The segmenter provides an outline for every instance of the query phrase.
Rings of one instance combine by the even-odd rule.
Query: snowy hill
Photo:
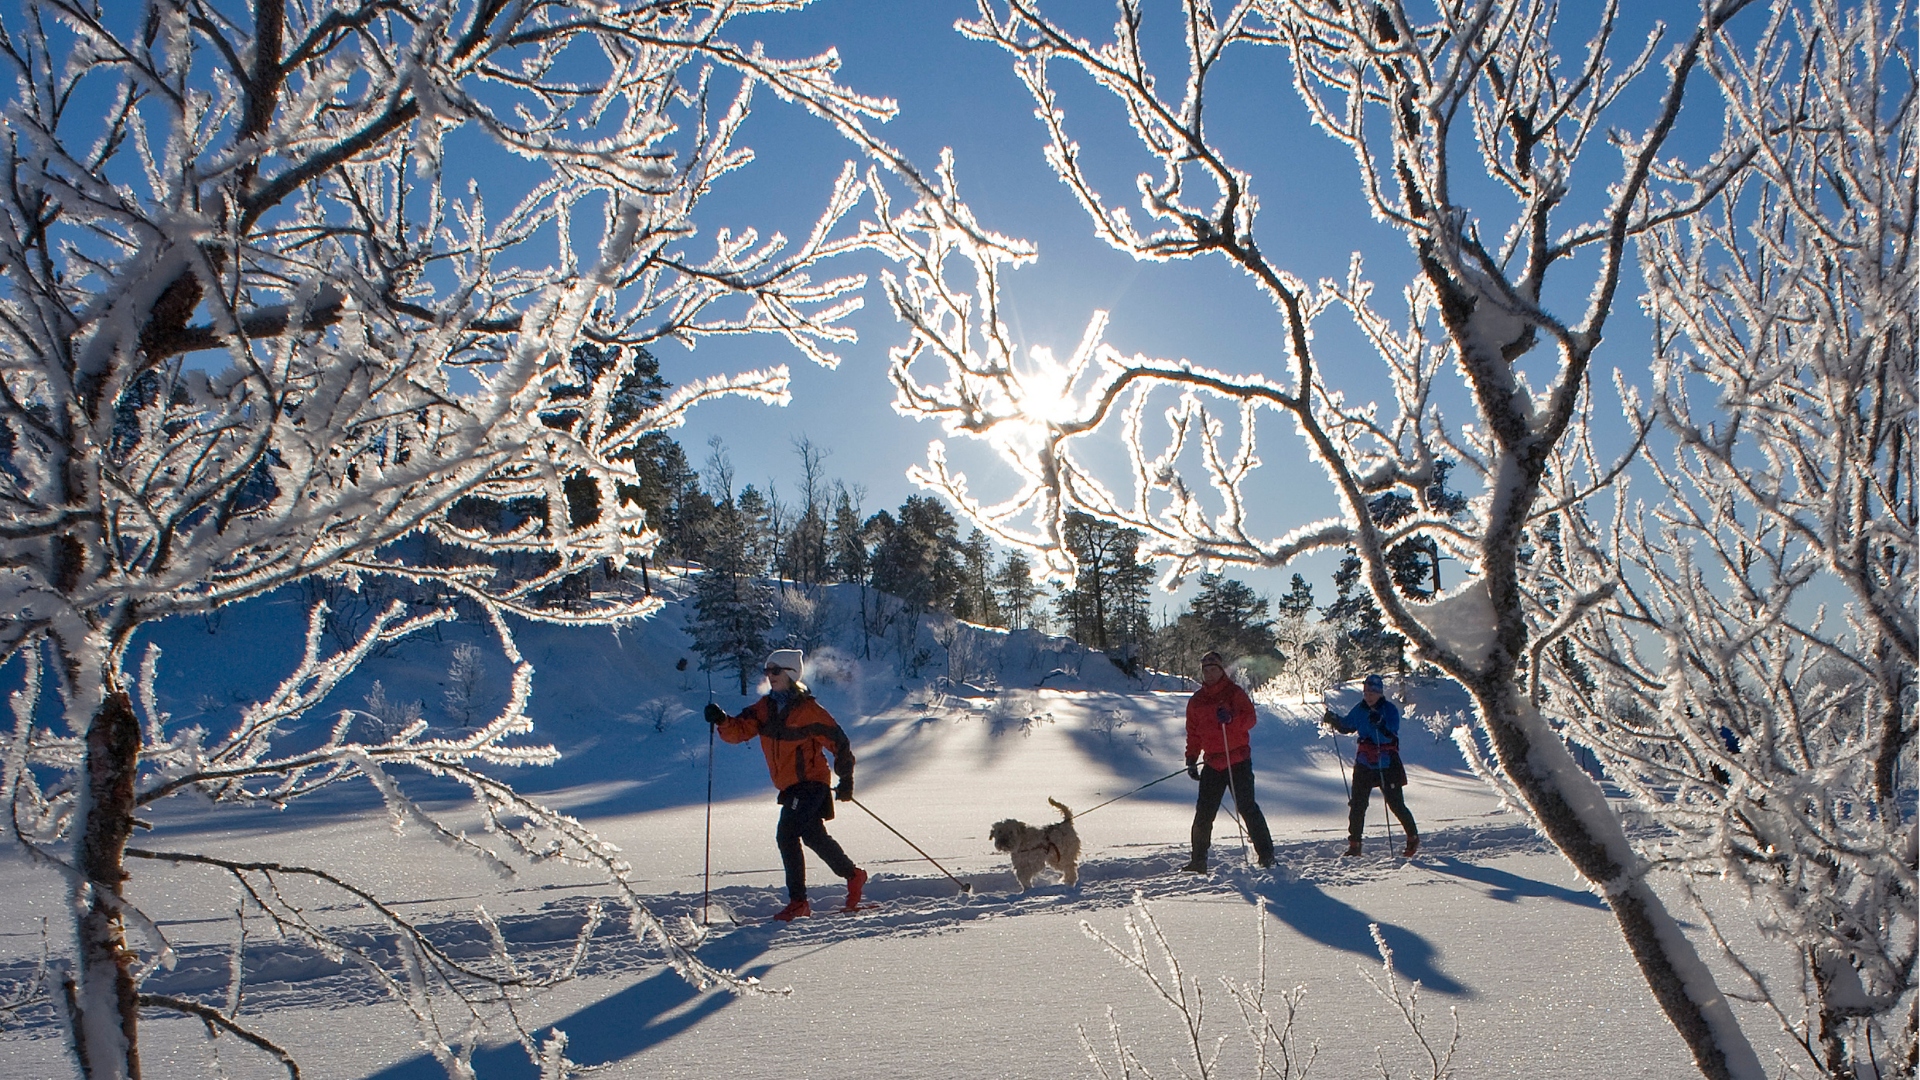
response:
[[[534,666],[534,737],[562,750],[560,763],[512,777],[624,849],[637,888],[703,961],[793,992],[773,997],[695,990],[614,920],[595,931],[578,980],[548,991],[522,1013],[529,1029],[564,1028],[575,1062],[612,1065],[612,1076],[1048,1077],[1091,1074],[1074,1029],[1101,1030],[1107,1005],[1118,1008],[1130,1044],[1156,1067],[1178,1052],[1178,1033],[1140,982],[1079,931],[1081,919],[1115,937],[1137,893],[1147,898],[1190,973],[1252,978],[1263,924],[1274,985],[1311,987],[1301,1029],[1323,1040],[1318,1075],[1356,1075],[1381,1044],[1400,1056],[1416,1049],[1359,975],[1380,968],[1369,925],[1379,924],[1402,976],[1461,1010],[1475,1075],[1577,1076],[1670,1076],[1686,1070],[1684,1051],[1647,998],[1603,905],[1467,772],[1440,719],[1466,708],[1458,687],[1422,682],[1403,687],[1409,801],[1423,828],[1420,859],[1393,858],[1376,797],[1366,856],[1344,860],[1347,739],[1333,740],[1316,722],[1322,703],[1265,699],[1253,737],[1259,799],[1278,842],[1275,870],[1251,869],[1235,820],[1223,810],[1214,829],[1214,873],[1183,876],[1194,788],[1181,769],[1187,679],[1155,673],[1131,679],[1099,654],[1064,639],[929,621],[902,660],[898,641],[860,641],[857,590],[834,586],[810,612],[809,683],[853,740],[861,808],[844,803],[829,828],[872,879],[878,910],[781,924],[756,923],[785,902],[772,834],[776,811],[762,756],[752,746],[715,746],[698,714],[710,694],[677,599],[646,623],[620,631],[516,627],[519,647]],[[363,790],[278,811],[217,809],[176,799],[158,807],[148,845],[291,863],[326,858],[352,866],[356,882],[428,922],[451,953],[484,958],[488,937],[470,914],[482,904],[525,964],[562,963],[603,884],[581,868],[534,866],[507,880],[407,828],[397,839],[376,797]],[[145,988],[223,1007],[237,996],[245,1016],[301,1057],[303,1077],[425,1078],[442,1075],[406,1010],[359,967],[285,939],[249,938],[236,984],[233,887],[216,874],[159,868],[134,888],[180,955]],[[209,720],[266,691],[299,648],[301,598],[286,595],[228,610],[218,622],[164,626],[159,699],[175,725]],[[504,700],[508,669],[498,656],[458,669],[456,651],[488,640],[483,626],[454,623],[372,660],[306,723],[323,732],[335,707],[381,708],[455,730]],[[1079,886],[1042,883],[1024,894],[986,836],[995,819],[1055,820],[1049,796],[1077,810],[1085,849]],[[61,934],[60,886],[11,850],[0,862],[0,888],[15,898],[0,922],[0,996],[32,974],[46,926]],[[209,1044],[199,1024],[154,1015],[142,1032],[151,1075],[199,1075],[211,1055],[235,1076],[286,1075],[274,1060],[226,1037]],[[66,1075],[53,1010],[41,1003],[17,1010],[0,1030],[0,1076]],[[480,1077],[537,1075],[500,1015],[482,1015]],[[397,962],[377,918],[335,900],[327,912],[360,935],[369,956]],[[428,778],[403,777],[412,794],[456,824],[473,819]],[[816,907],[835,906],[842,886],[809,856]],[[715,676],[712,695],[731,711],[751,701],[728,676]],[[1623,1032],[1646,1050],[1624,1069],[1609,1049]],[[1240,1029],[1224,999],[1207,1016],[1219,1035]],[[442,1037],[457,1042],[465,1017],[441,1013]],[[1537,1063],[1530,1047],[1550,1033],[1557,1054]],[[1227,1060],[1252,1062],[1244,1031]]]

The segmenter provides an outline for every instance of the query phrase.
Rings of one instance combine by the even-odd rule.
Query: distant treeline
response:
[[[1202,574],[1198,591],[1178,613],[1155,620],[1152,609],[1153,566],[1139,559],[1140,533],[1073,513],[1064,536],[1078,569],[1071,580],[1054,587],[1036,580],[1027,554],[998,548],[978,529],[967,529],[941,502],[915,494],[895,508],[866,512],[863,489],[826,475],[828,449],[803,438],[794,445],[799,477],[789,493],[750,484],[738,486],[722,439],[714,436],[702,468],[695,469],[682,445],[661,431],[638,438],[631,454],[642,483],[620,495],[641,505],[660,540],[650,564],[717,570],[702,599],[715,638],[707,645],[745,660],[763,644],[750,626],[773,623],[758,587],[811,592],[824,583],[846,583],[893,598],[915,615],[943,614],[985,626],[1054,631],[1109,653],[1121,666],[1192,672],[1201,654],[1212,649],[1228,655],[1256,682],[1289,674],[1304,687],[1350,678],[1363,671],[1406,669],[1404,639],[1386,631],[1352,552],[1334,576],[1334,599],[1319,606],[1310,583],[1296,573],[1287,594],[1271,601],[1237,579]],[[1437,547],[1419,538],[1402,543],[1391,555],[1397,587],[1410,596],[1430,595],[1440,586]],[[643,353],[608,408],[635,414],[661,401],[668,386],[653,358]],[[613,359],[589,348],[575,358],[586,383]],[[1373,510],[1388,526],[1413,509],[1389,494]],[[1446,490],[1443,466],[1429,503],[1464,511],[1464,499]],[[591,523],[598,507],[569,504],[576,526]]]

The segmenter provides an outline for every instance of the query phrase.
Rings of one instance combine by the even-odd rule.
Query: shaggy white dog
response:
[[[1032,880],[1043,867],[1050,867],[1061,874],[1065,885],[1072,886],[1077,882],[1081,845],[1070,808],[1049,797],[1048,802],[1062,813],[1062,821],[1037,828],[1015,819],[1006,819],[991,825],[990,834],[995,850],[1010,853],[1015,874],[1023,890],[1031,888]]]

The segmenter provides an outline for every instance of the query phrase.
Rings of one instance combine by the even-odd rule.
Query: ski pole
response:
[[[705,869],[703,877],[703,925],[710,925],[709,913],[711,884],[711,828],[715,738],[717,726],[709,723],[709,744],[705,820]],[[710,705],[714,701],[711,666],[707,666],[707,673]]]
[[[1336,759],[1340,764],[1339,772],[1349,804],[1352,799],[1352,791],[1348,781],[1345,761],[1338,747],[1338,739],[1343,733],[1328,720],[1337,720],[1338,716],[1330,708],[1326,708],[1323,703],[1323,714],[1322,723],[1330,729],[1336,749]]]
[[[1223,752],[1228,759],[1226,771],[1228,782],[1228,790],[1233,802],[1233,811],[1230,815],[1235,822],[1243,846],[1243,858],[1250,854],[1246,827],[1241,819],[1240,808],[1238,804],[1237,787],[1233,778],[1233,767],[1228,729],[1228,720],[1223,717],[1220,721],[1223,739]]]
[[[923,850],[856,798],[849,798],[850,801],[899,838],[958,885],[962,893],[969,894],[973,891],[971,884],[960,880],[942,866]]]
[[[1345,760],[1338,747],[1338,738],[1342,733],[1331,724],[1326,725],[1332,730],[1336,749],[1336,762],[1350,809],[1353,801],[1354,794],[1348,780],[1347,767]],[[1328,718],[1338,719],[1337,714],[1333,713],[1331,709],[1327,709],[1323,718],[1323,722]],[[1356,742],[1355,768],[1357,772],[1357,740]]]
[[[1390,790],[1386,776],[1382,774],[1380,784],[1382,795],[1384,823],[1389,855],[1392,851],[1393,839],[1393,822],[1394,814],[1388,797]]]
[[[1075,818],[1083,817],[1092,812],[1112,803],[1128,797],[1164,781],[1183,774],[1186,770],[1182,768],[1101,803],[1092,808],[1078,813]]]

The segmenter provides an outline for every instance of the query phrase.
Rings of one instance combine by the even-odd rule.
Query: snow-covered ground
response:
[[[1254,870],[1224,809],[1216,826],[1213,875],[1181,875],[1194,790],[1183,774],[1102,807],[1098,805],[1181,767],[1185,690],[1171,677],[1129,680],[1098,655],[1032,633],[971,632],[951,681],[942,648],[911,678],[876,640],[872,658],[858,656],[848,590],[834,590],[836,648],[816,653],[807,678],[854,742],[859,801],[972,888],[969,894],[861,808],[842,803],[830,830],[872,875],[873,910],[782,925],[763,920],[785,902],[772,835],[777,810],[758,749],[721,744],[712,752],[711,896],[705,896],[709,731],[697,714],[710,692],[684,632],[681,603],[625,632],[525,628],[519,644],[537,669],[533,715],[565,759],[515,778],[625,850],[639,888],[709,964],[758,978],[778,995],[697,991],[612,918],[597,931],[581,977],[521,1008],[526,1027],[566,1031],[572,1059],[616,1077],[1092,1077],[1076,1027],[1111,1056],[1110,1005],[1124,1040],[1155,1075],[1174,1075],[1185,1033],[1177,1015],[1081,927],[1123,942],[1141,896],[1205,1001],[1204,1038],[1227,1037],[1220,1075],[1251,1076],[1252,1043],[1220,979],[1255,980],[1264,925],[1269,998],[1304,983],[1295,1049],[1318,1046],[1312,1076],[1343,1077],[1428,1069],[1398,1016],[1368,985],[1382,972],[1369,926],[1377,925],[1441,1046],[1457,1009],[1460,1077],[1677,1077],[1693,1073],[1682,1045],[1651,1001],[1603,904],[1466,770],[1455,747],[1421,720],[1466,706],[1456,687],[1409,685],[1408,798],[1425,838],[1417,860],[1398,859],[1376,797],[1365,856],[1344,859],[1344,766],[1352,747],[1319,731],[1319,703],[1265,702],[1254,739],[1259,796],[1280,852],[1273,871]],[[553,961],[569,950],[597,881],[582,870],[530,868],[509,881],[418,834],[395,836],[377,799],[362,791],[280,811],[161,805],[142,846],[348,867],[355,883],[440,926],[440,940],[486,948],[471,911],[484,904],[525,959]],[[249,927],[241,1016],[296,1054],[303,1078],[441,1077],[407,1014],[359,970]],[[236,707],[274,680],[297,646],[299,603],[291,594],[231,610],[219,622],[165,627],[161,702],[179,724]],[[235,889],[212,872],[138,866],[133,890],[174,943],[180,962],[150,978],[146,989],[226,1005],[235,937]],[[1085,854],[1078,888],[1044,882],[1023,894],[986,833],[1000,817],[1052,821],[1049,795],[1078,810]],[[64,935],[61,887],[9,850],[0,859],[0,990],[31,972],[47,934]],[[151,1013],[141,1032],[147,1076],[287,1076],[282,1065],[229,1037],[209,1042],[200,1023]],[[377,677],[388,702],[418,701],[427,719],[451,725],[444,686],[452,649],[485,634],[462,623],[369,663],[342,696],[358,706]],[[53,1011],[35,1005],[0,1017],[0,1077],[69,1076]],[[496,1016],[475,1064],[483,1079],[538,1074]],[[836,907],[843,887],[812,859],[815,908]],[[364,912],[343,906],[328,914],[364,930],[375,956],[380,936]],[[505,696],[505,662],[494,659],[477,697]],[[714,696],[735,711],[748,700],[726,676],[715,676]]]

